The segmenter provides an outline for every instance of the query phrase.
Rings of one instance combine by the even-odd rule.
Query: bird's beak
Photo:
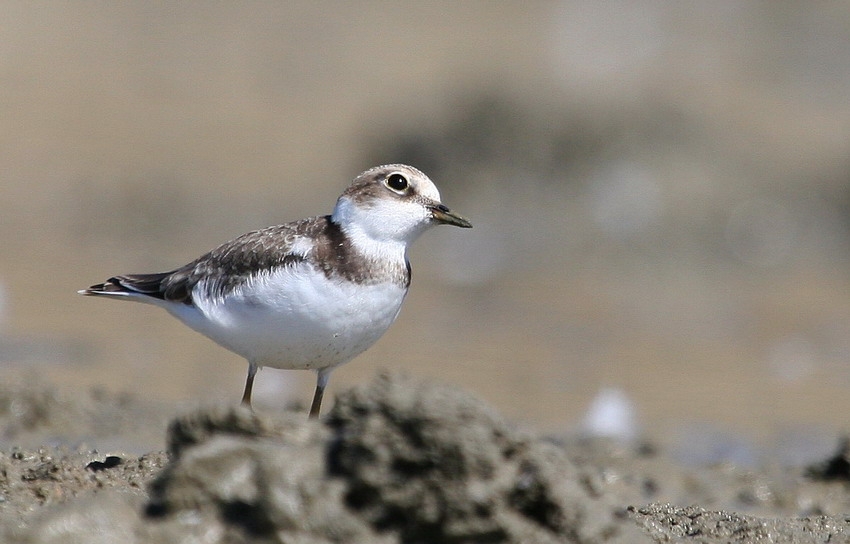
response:
[[[450,211],[449,208],[442,204],[436,204],[429,207],[431,211],[433,219],[439,223],[452,225],[464,228],[472,228],[472,224],[464,218]]]

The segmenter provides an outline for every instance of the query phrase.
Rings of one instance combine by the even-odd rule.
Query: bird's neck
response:
[[[400,240],[386,231],[386,225],[372,224],[377,222],[368,214],[368,210],[363,210],[343,197],[338,203],[330,220],[337,225],[348,240],[354,250],[368,259],[405,261],[408,243],[404,240]]]

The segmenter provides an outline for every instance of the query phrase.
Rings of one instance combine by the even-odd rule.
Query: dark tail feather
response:
[[[162,284],[164,279],[171,275],[171,271],[166,273],[144,274],[132,274],[112,277],[103,283],[94,285],[85,290],[81,290],[79,294],[88,295],[106,295],[137,294],[144,295],[160,299],[165,299],[165,291]]]

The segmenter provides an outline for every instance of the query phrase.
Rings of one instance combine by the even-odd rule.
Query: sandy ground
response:
[[[66,394],[38,380],[0,385],[0,541],[13,543],[174,542],[596,542],[850,542],[848,465],[841,446],[835,457],[813,466],[787,467],[769,463],[748,470],[731,464],[693,467],[682,465],[651,441],[618,442],[578,437],[543,436],[531,428],[514,424],[485,403],[456,388],[399,374],[382,374],[358,387],[343,391],[321,421],[308,421],[302,409],[270,414],[222,405],[185,412],[131,395],[112,395],[99,391]],[[140,452],[136,445],[158,442],[165,451]]]

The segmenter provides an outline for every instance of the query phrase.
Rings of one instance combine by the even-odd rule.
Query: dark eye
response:
[[[399,173],[393,173],[385,180],[385,184],[391,189],[396,192],[401,193],[405,192],[409,188],[409,183],[406,177]]]

